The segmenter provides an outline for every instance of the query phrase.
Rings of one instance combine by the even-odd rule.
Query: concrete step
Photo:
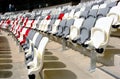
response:
[[[71,71],[64,69],[60,69],[56,70],[45,70],[44,72],[43,79],[77,79],[77,76]]]
[[[47,55],[49,56],[44,56],[44,60],[58,60],[58,57],[54,56],[51,56]]]
[[[114,66],[115,66],[120,68],[120,54],[116,54],[115,56],[114,54]]]
[[[112,66],[104,66],[100,68],[102,70],[109,74],[117,79],[120,79],[120,67]]]
[[[65,68],[67,66],[65,64],[59,61],[45,61],[43,67],[45,68],[43,69],[55,68]]]

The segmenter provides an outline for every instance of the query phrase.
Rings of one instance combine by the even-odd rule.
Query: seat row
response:
[[[37,76],[40,71],[41,71],[43,63],[43,58],[44,52],[46,45],[48,42],[48,38],[42,35],[42,34],[46,34],[47,36],[60,38],[61,40],[70,41],[75,44],[80,45],[91,50],[95,50],[98,53],[103,53],[109,41],[111,29],[112,25],[113,27],[117,27],[119,26],[120,8],[120,2],[118,1],[111,1],[113,2],[107,1],[102,1],[98,2],[96,1],[93,3],[88,4],[90,5],[81,4],[85,6],[80,7],[80,4],[76,6],[68,6],[68,8],[63,8],[57,13],[53,14],[52,10],[54,10],[55,9],[51,9],[49,10],[44,12],[41,11],[41,16],[29,14],[28,13],[22,14],[21,13],[15,16],[14,21],[12,18],[8,24],[8,20],[2,20],[0,24],[1,29],[2,28],[6,28],[12,35],[16,41],[23,49],[25,53],[26,64],[28,69],[28,74],[31,75],[35,74]],[[7,22],[7,26],[6,24]]]

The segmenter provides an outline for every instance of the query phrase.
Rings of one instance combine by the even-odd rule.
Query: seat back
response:
[[[35,42],[34,46],[38,49],[39,44],[43,36],[40,34],[39,34],[36,39]]]
[[[63,34],[64,36],[62,37],[66,37],[70,32],[70,28],[73,24],[75,19],[71,19],[69,20],[68,20],[64,28]]]
[[[103,17],[99,19],[96,21],[95,27],[91,30],[91,40],[92,42],[91,43],[96,49],[101,48],[105,48],[106,44],[107,45],[109,38],[111,30],[112,22],[113,22],[113,18],[109,17]]]
[[[80,32],[81,31],[79,31],[81,26],[82,26],[84,19],[85,18],[81,18],[79,19],[75,19],[74,23],[70,28],[70,34],[69,38],[72,40],[76,38],[78,35],[79,37]]]
[[[52,28],[52,34],[53,34],[57,32],[57,28],[61,20],[57,19],[53,25]]]

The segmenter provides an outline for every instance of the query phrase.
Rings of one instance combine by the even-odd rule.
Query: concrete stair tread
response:
[[[54,61],[50,62],[46,62],[48,61],[44,62],[43,68],[46,68],[44,69],[49,68],[65,68],[66,66],[64,63],[57,61],[52,62]]]
[[[115,66],[104,66],[100,68],[102,70],[113,76],[118,79],[120,79],[120,68]]]
[[[58,57],[54,56],[44,56],[44,60],[58,60]]]
[[[63,69],[59,69],[61,70],[48,70],[44,71],[44,74],[43,78],[46,79],[77,79],[77,76],[71,71]]]

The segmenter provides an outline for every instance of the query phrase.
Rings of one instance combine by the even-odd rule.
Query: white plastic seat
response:
[[[104,8],[108,7],[107,6],[107,4],[105,2],[103,5],[102,3],[99,7],[99,9]]]
[[[57,28],[61,20],[57,19],[59,20],[56,20],[52,27],[51,35],[52,34],[58,33],[57,32]]]
[[[109,17],[103,17],[99,19],[96,21],[95,28],[94,26],[91,30],[91,36],[89,41],[85,42],[85,44],[87,44],[91,47],[95,48],[96,49],[100,49],[103,48],[104,50],[107,45],[108,44],[110,35],[112,23],[113,22],[113,18]],[[102,52],[98,52],[98,53],[102,53],[103,51]]]
[[[79,11],[74,14],[74,18],[79,18],[81,13],[81,11]]]
[[[49,25],[51,20],[47,20],[46,25],[45,23],[44,30],[42,31],[46,32],[48,29],[48,25]]]
[[[41,26],[41,30],[39,31],[43,31],[47,22],[47,20],[43,20],[43,22]]]
[[[69,20],[70,19],[74,17],[75,9],[72,9],[68,16]]]
[[[82,25],[84,21],[84,18],[79,18],[81,19],[75,19],[74,23],[70,28],[70,35],[69,35],[66,37],[72,40],[77,39],[78,35],[79,37],[80,32],[80,28]]]
[[[111,25],[120,25],[120,7],[118,6],[114,6],[116,7],[112,7],[109,12],[107,16],[114,18],[113,19],[113,24]]]
[[[20,37],[17,38],[19,42],[23,40],[25,38],[23,37],[27,30],[27,28],[23,28],[22,32],[20,33]]]
[[[41,31],[43,27],[44,20],[42,20],[39,25],[38,31],[39,29]]]
[[[32,24],[33,20],[28,20],[28,21],[25,27],[29,28],[30,26],[31,28]]]
[[[28,75],[33,75],[34,74],[35,75],[35,79],[38,79],[39,75],[39,73],[42,69],[43,65],[43,61],[44,57],[43,57],[45,49],[49,39],[47,37],[43,37],[42,40],[41,40],[39,45],[38,48],[34,48],[34,57],[33,62],[32,60],[29,64],[28,62],[28,66],[30,67],[28,70]]]
[[[92,9],[98,9],[99,7],[99,5],[93,5],[94,6],[90,9],[94,10]]]
[[[26,54],[25,56],[28,57],[30,54],[31,56],[31,53],[32,47],[31,47],[33,43],[34,45],[37,37],[38,37],[39,33],[37,32],[34,36],[32,40],[29,40],[30,48],[27,50],[25,50]]]

